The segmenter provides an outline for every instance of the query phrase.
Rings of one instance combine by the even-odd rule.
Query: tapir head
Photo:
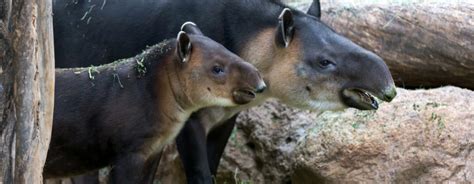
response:
[[[182,85],[185,93],[188,98],[202,107],[209,106],[231,106],[245,104],[251,102],[255,97],[257,93],[261,93],[265,90],[266,85],[257,69],[252,65],[246,62],[220,44],[203,35],[199,28],[193,22],[187,22],[182,26],[182,30],[178,35],[177,39],[176,53],[177,63],[179,70],[179,81]]]
[[[396,96],[396,89],[389,69],[380,57],[354,43],[348,39],[340,35],[319,20],[320,13],[319,2],[315,1],[306,14],[301,12],[286,8],[280,13],[278,26],[272,32],[275,41],[273,49],[273,65],[269,71],[270,78],[277,78],[281,80],[271,80],[270,89],[273,94],[286,103],[294,106],[316,110],[336,110],[351,107],[363,110],[378,109],[378,103],[374,97],[389,102]]]

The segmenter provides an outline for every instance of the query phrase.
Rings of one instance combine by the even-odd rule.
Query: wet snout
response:
[[[255,98],[257,93],[263,93],[267,87],[265,83],[258,70],[252,65],[246,62],[242,61],[243,62],[236,62],[235,66],[236,78],[236,86],[233,91],[233,97],[234,101],[238,104],[245,104],[251,102]]]

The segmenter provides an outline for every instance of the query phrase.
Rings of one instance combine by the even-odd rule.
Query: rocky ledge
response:
[[[392,103],[382,103],[378,111],[359,111],[351,108],[341,112],[330,112],[318,113],[298,110],[287,107],[274,101],[271,101],[242,113],[238,119],[238,127],[230,139],[220,166],[217,179],[218,183],[344,183],[429,183],[452,182],[468,183],[474,181],[474,109],[474,91],[449,86],[430,90],[410,90],[398,89],[399,94]]]

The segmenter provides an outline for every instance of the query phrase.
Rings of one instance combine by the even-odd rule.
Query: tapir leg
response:
[[[176,139],[177,146],[180,157],[183,163],[184,168],[186,173],[187,182],[191,184],[212,184],[213,180],[210,171],[207,158],[206,145],[206,136],[205,131],[202,125],[196,118],[192,116],[188,120]]]
[[[142,154],[136,153],[130,153],[120,158],[113,164],[112,169],[110,175],[110,183],[113,184],[136,184],[140,183],[144,176],[143,168],[144,168],[146,161]]]
[[[153,184],[154,178],[163,152],[161,151],[153,155],[147,160],[144,170],[144,178],[142,183],[145,184]]]
[[[100,183],[99,178],[99,171],[94,171],[89,173],[88,173],[78,176],[74,176],[76,177],[71,178],[73,184],[98,184]]]
[[[208,134],[207,139],[207,152],[210,170],[212,175],[214,176],[216,175],[220,160],[223,153],[226,145],[235,125],[237,115],[236,115],[231,118],[218,127],[215,128]]]

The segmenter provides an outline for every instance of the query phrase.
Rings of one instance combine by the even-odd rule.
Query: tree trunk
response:
[[[48,149],[52,127],[54,88],[54,61],[52,21],[52,0],[0,0],[0,119],[0,183],[42,183],[42,172]]]
[[[454,85],[467,88],[474,89],[474,20],[473,16],[474,4],[469,3],[461,4],[448,3],[444,4],[434,4],[422,3],[420,4],[390,5],[379,4],[360,6],[330,8],[322,12],[322,20],[338,32],[366,48],[376,53],[383,58],[389,67],[398,86],[407,87],[433,87],[447,85]],[[330,5],[324,3],[322,7]]]

